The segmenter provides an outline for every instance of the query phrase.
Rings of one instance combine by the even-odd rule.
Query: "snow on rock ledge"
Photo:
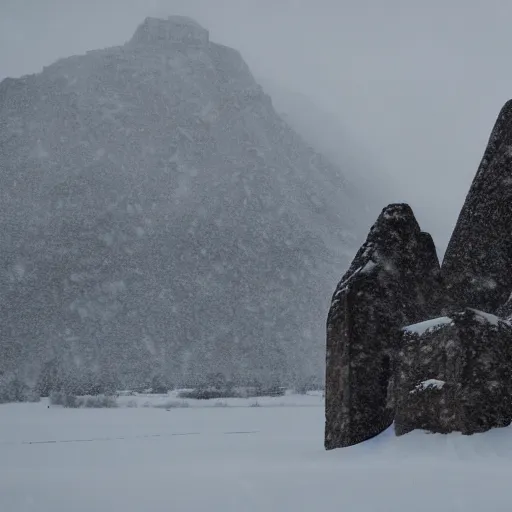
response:
[[[144,21],[137,29],[129,44],[132,45],[141,45],[160,46],[172,43],[179,43],[196,46],[205,46],[209,44],[209,32],[191,18],[180,16],[172,16],[166,19],[151,18],[147,17]]]
[[[502,320],[496,316],[492,314],[486,313],[472,308],[468,308],[469,310],[474,312],[475,314],[476,319],[482,323],[488,323],[492,325],[497,326],[497,325],[504,320]]]
[[[420,336],[430,331],[447,326],[453,325],[454,319],[452,318],[445,316],[424,321],[411,325],[407,326],[402,329],[405,332],[416,334]],[[494,315],[471,308],[467,308],[467,310],[473,313],[475,320],[483,324],[489,324],[493,326],[498,326],[500,322],[505,322],[505,321]]]
[[[509,425],[512,420],[512,404],[509,397],[512,387],[512,375],[510,364],[512,357],[512,325],[492,315],[468,308],[464,311],[404,328],[393,384],[395,409],[395,432],[399,435],[418,429],[442,433],[457,431],[467,435]]]
[[[440,317],[438,318],[432,319],[404,327],[403,330],[404,331],[421,335],[428,331],[445,325],[449,325],[453,323],[452,319],[448,317]]]
[[[424,391],[427,389],[442,389],[446,383],[446,382],[441,380],[435,379],[429,379],[424,381],[423,381],[414,388],[410,393],[414,393],[420,391]]]

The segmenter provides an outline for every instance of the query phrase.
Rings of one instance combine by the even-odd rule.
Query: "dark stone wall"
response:
[[[496,317],[471,309],[450,316],[451,322],[435,325],[424,332],[418,332],[418,325],[404,329],[393,386],[396,408],[395,429],[398,436],[415,429],[423,429],[433,432],[446,433],[454,431],[471,434],[510,424],[512,417],[512,364],[512,326]]]

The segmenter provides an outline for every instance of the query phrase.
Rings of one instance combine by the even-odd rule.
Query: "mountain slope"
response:
[[[357,189],[364,191],[366,211],[357,211],[358,215],[364,217],[366,223],[369,227],[382,210],[383,205],[395,202],[400,196],[397,192],[397,184],[381,167],[369,153],[367,148],[351,133],[347,126],[334,114],[321,108],[308,96],[289,89],[271,80],[265,79],[260,83],[264,89],[272,98],[273,105],[281,117],[315,150],[327,158],[335,165],[342,169],[346,180]]]
[[[364,210],[361,195],[346,183],[340,171],[316,153],[280,118],[236,50],[209,42],[208,32],[188,18],[174,17],[164,20],[147,18],[127,44],[64,59],[44,69],[42,73],[0,83],[0,156],[2,180],[0,195],[0,228],[3,232],[0,316],[0,343],[9,357],[4,358],[3,369],[28,368],[34,376],[43,363],[53,361],[76,379],[91,373],[115,375],[125,386],[146,382],[157,372],[178,382],[202,380],[207,372],[222,372],[231,379],[243,375],[269,382],[278,378],[290,381],[322,373],[325,317],[332,284],[352,254],[358,231],[357,212]]]

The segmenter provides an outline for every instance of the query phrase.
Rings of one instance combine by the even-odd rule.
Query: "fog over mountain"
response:
[[[422,227],[432,234],[442,257],[480,159],[497,112],[510,96],[512,73],[505,63],[510,45],[509,22],[512,16],[512,4],[498,0],[470,3],[459,0],[440,2],[360,0],[319,0],[315,2],[298,0],[149,0],[145,2],[138,0],[3,0],[0,4],[0,78],[37,72],[58,58],[116,45],[131,38],[134,27],[147,16],[166,17],[175,13],[190,16],[209,29],[213,40],[240,50],[258,82],[278,82],[287,90],[301,93],[338,120],[364,155],[376,164],[375,171],[393,179],[393,190],[383,203],[406,201],[411,204]]]
[[[144,385],[159,374],[179,385],[201,382],[208,373],[220,372],[234,380],[293,383],[312,377],[320,378],[323,372],[325,315],[333,284],[352,256],[360,234],[368,227],[368,196],[328,159],[320,155],[283,121],[237,51],[210,41],[208,31],[189,18],[175,16],[168,19],[146,18],[126,44],[59,60],[39,74],[4,80],[0,85],[0,151],[2,162],[2,188],[0,192],[0,229],[3,235],[0,311],[2,370],[35,379],[43,367],[74,381],[115,377],[122,386]]]
[[[380,161],[371,156],[364,144],[351,132],[351,128],[347,123],[343,123],[337,116],[321,107],[311,98],[306,95],[288,88],[272,80],[264,80],[260,81],[264,89],[272,98],[273,103],[277,111],[288,124],[303,137],[306,142],[337,166],[343,170],[344,175],[354,186],[363,191],[366,199],[367,219],[370,224],[381,211],[383,204],[395,195],[398,182],[381,168]]]

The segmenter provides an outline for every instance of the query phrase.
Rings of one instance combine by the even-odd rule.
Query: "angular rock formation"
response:
[[[460,215],[440,271],[433,242],[429,235],[421,233],[410,209],[404,205],[394,205],[385,209],[337,289],[333,299],[327,325],[327,366],[325,447],[329,449],[357,443],[377,434],[394,420],[397,436],[418,428],[441,433],[456,431],[469,435],[512,423],[512,272],[512,99],[503,108],[496,123],[480,166]],[[417,321],[432,317],[433,312],[449,315],[412,325],[399,334],[399,329],[414,317]],[[493,312],[508,320],[501,320]]]
[[[497,308],[507,300],[512,290],[512,239],[511,235],[512,213],[512,101],[508,101],[502,109],[498,117],[482,160],[467,197],[448,247],[442,266],[442,273],[450,293],[454,298],[457,310],[467,307],[474,307],[487,312],[496,312]]]
[[[399,353],[394,385],[395,407],[395,431],[399,436],[417,428],[440,433],[459,431],[465,434],[471,434],[510,424],[512,419],[512,402],[510,398],[512,390],[512,326],[496,317],[473,309],[467,309],[462,312],[409,326],[404,330],[402,347]]]
[[[393,368],[400,327],[440,312],[442,299],[439,264],[432,239],[427,233],[422,233],[410,207],[405,204],[393,204],[383,210],[334,294],[327,322],[326,414],[325,447],[330,449],[352,445],[376,435],[391,424],[394,412],[388,396],[388,385]]]

